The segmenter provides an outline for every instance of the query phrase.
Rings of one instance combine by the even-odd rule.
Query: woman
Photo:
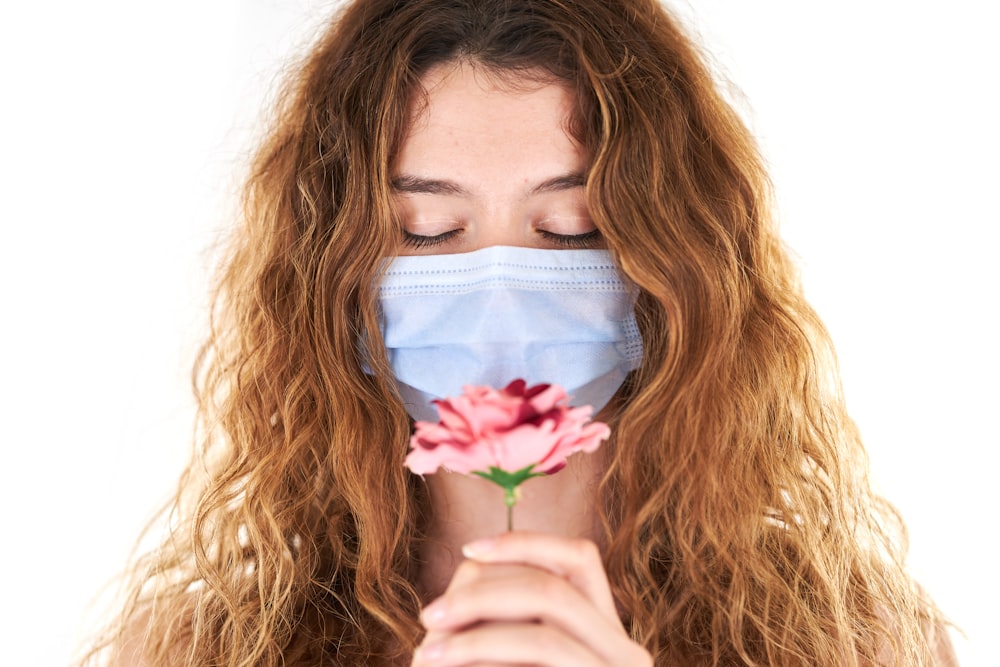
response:
[[[864,452],[839,396],[830,341],[799,290],[770,218],[767,178],[750,134],[720,96],[691,42],[652,0],[356,0],[341,12],[290,79],[269,137],[257,156],[246,191],[244,219],[220,278],[212,333],[198,370],[203,440],[173,502],[174,534],[135,567],[125,612],[91,659],[107,648],[115,664],[266,665],[649,665],[946,665],[951,657],[938,612],[903,570],[903,527],[890,506],[872,494],[864,475]],[[448,474],[413,476],[402,465],[420,397],[441,392],[421,384],[427,377],[474,375],[458,358],[412,375],[393,326],[411,324],[422,310],[411,302],[394,315],[379,288],[393,257],[415,254],[430,273],[445,273],[470,258],[505,267],[529,257],[547,275],[567,261],[574,272],[596,251],[611,260],[624,287],[607,301],[638,328],[611,341],[620,353],[602,367],[572,361],[555,366],[552,381],[586,366],[580,384],[614,435],[597,453],[573,457],[566,471],[527,484],[515,532],[503,533],[502,507],[479,480]],[[538,310],[538,330],[566,326],[560,317]],[[486,324],[507,325],[499,310],[485,309]]]

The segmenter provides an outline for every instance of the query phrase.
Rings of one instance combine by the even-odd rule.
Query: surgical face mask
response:
[[[554,250],[493,246],[473,252],[430,256],[402,256],[391,260],[378,291],[383,339],[401,396],[410,415],[420,421],[438,421],[431,400],[459,394],[465,385],[487,385],[500,388],[521,377],[529,384],[552,383],[561,385],[570,396],[572,405],[591,405],[595,412],[607,404],[631,370],[639,366],[643,348],[634,315],[635,290],[623,282],[606,250]]]

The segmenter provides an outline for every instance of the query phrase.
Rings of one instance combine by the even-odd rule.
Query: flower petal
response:
[[[589,421],[592,410],[590,406],[569,407],[566,392],[559,385],[540,384],[529,387],[523,379],[518,379],[499,390],[484,386],[464,386],[462,395],[436,401],[440,422],[417,422],[410,443],[411,449],[406,458],[406,466],[418,474],[428,474],[442,468],[462,473],[488,470],[493,467],[512,472],[534,465],[536,471],[552,474],[565,466],[567,457],[579,451],[592,452],[611,434],[606,424]]]

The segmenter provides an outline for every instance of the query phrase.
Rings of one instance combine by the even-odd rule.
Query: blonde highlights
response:
[[[790,665],[929,664],[930,654],[920,623],[937,615],[904,571],[905,533],[894,511],[868,488],[863,450],[840,397],[835,361],[827,334],[805,301],[773,224],[768,180],[753,139],[724,99],[688,37],[653,0],[367,0],[348,5],[290,79],[269,135],[253,164],[244,199],[243,216],[218,283],[212,330],[196,374],[203,436],[173,504],[175,529],[160,549],[135,565],[125,612],[103,645],[122,645],[141,618],[150,664],[230,666],[405,663],[420,638],[415,556],[428,519],[422,485],[401,466],[410,430],[382,350],[373,289],[382,261],[397,249],[400,234],[389,200],[390,172],[422,74],[437,64],[464,59],[511,78],[543,72],[571,88],[580,106],[572,129],[593,159],[586,186],[590,213],[621,269],[642,292],[637,309],[646,356],[619,396],[601,492],[606,568],[627,626],[662,665]]]

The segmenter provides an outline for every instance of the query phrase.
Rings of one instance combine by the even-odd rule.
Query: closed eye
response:
[[[598,247],[601,237],[600,231],[596,229],[584,233],[568,235],[555,233],[541,229],[536,229],[537,233],[543,238],[548,241],[563,247],[572,248],[593,248]]]
[[[405,230],[403,232],[403,243],[407,246],[416,249],[426,248],[444,243],[456,237],[463,231],[462,228],[457,228],[432,236],[418,235]]]

